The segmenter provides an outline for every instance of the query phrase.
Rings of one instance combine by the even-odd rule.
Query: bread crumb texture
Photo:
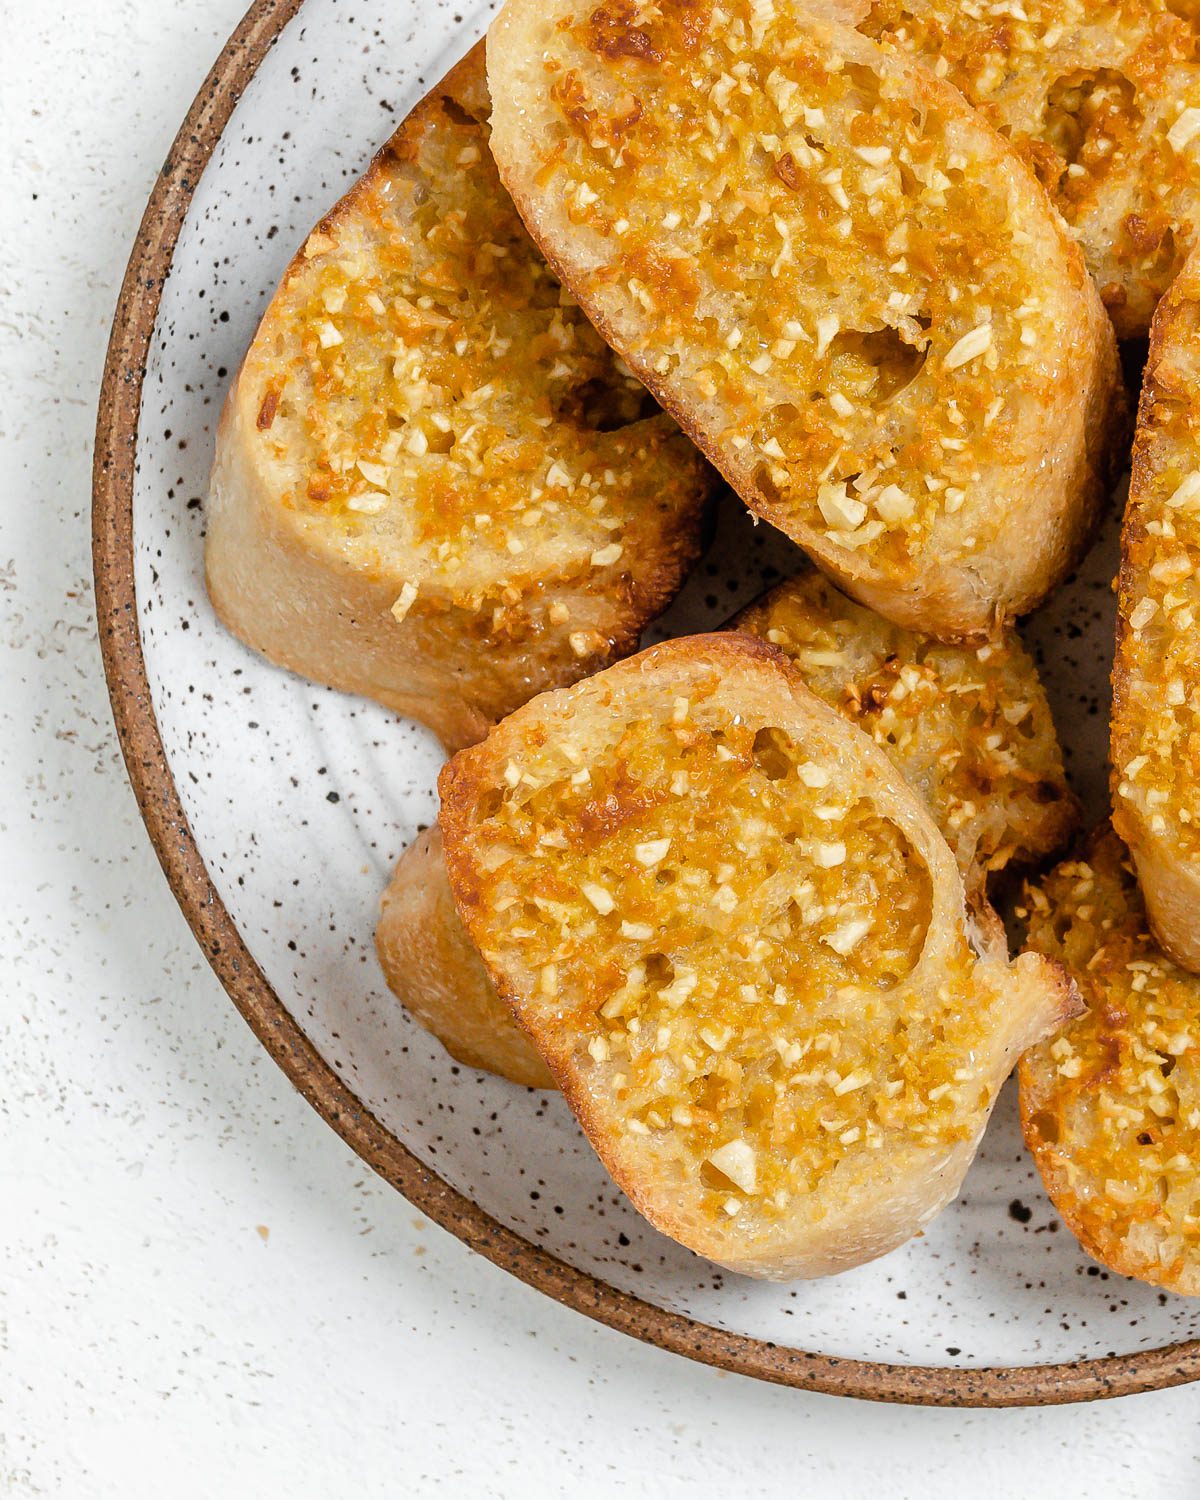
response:
[[[820,574],[811,570],[783,583],[737,618],[735,624],[780,648],[798,668],[810,689],[873,738],[922,797],[954,853],[969,888],[982,888],[988,875],[1015,861],[1033,862],[1062,848],[1077,824],[1078,804],[1066,783],[1060,746],[1037,668],[1012,629],[978,648],[955,647],[889,623],[871,610],[850,600]]]
[[[624,354],[692,429],[754,508],[846,573],[911,580],[932,543],[965,569],[1000,538],[1016,495],[1052,484],[1059,516],[1022,542],[1014,573],[1066,548],[1068,510],[1084,471],[1081,408],[1090,408],[1111,335],[1078,253],[1021,165],[948,87],[862,35],[768,0],[609,0],[564,9],[552,24],[522,7],[493,82],[506,88],[501,164],[527,215],[569,269],[568,278]],[[1045,449],[1061,438],[1067,446],[1046,472]],[[538,64],[522,62],[519,46],[543,45]],[[1049,431],[1068,394],[1077,409]]]
[[[1092,841],[1086,859],[1062,862],[1040,886],[1028,889],[1028,943],[1033,949],[1063,962],[1076,979],[1088,1009],[1056,1038],[1031,1048],[1021,1060],[1021,1107],[1025,1134],[1054,1203],[1089,1253],[1115,1270],[1185,1294],[1200,1292],[1200,979],[1175,966],[1155,945],[1124,845],[1107,826]]]
[[[540,699],[443,772],[443,825],[459,905],[493,975],[539,1044],[616,1179],[660,1226],[722,1259],[721,1245],[761,1237],[799,1211],[815,1223],[825,1216],[824,1197],[860,1180],[881,1148],[937,1155],[974,1136],[1002,1078],[987,1043],[1004,1029],[1005,995],[977,967],[962,915],[935,923],[933,877],[874,782],[875,750],[805,693],[817,720],[810,733],[756,710],[754,686],[732,706],[721,682],[740,667],[751,642],[725,635],[711,657],[670,692],[655,691],[649,652],[568,692]],[[641,692],[617,686],[633,669],[644,675]],[[710,646],[695,637],[671,657]]]
[[[1082,249],[1121,336],[1145,334],[1154,307],[1194,243],[1200,204],[1200,68],[1197,64],[1197,13],[1192,5],[1167,0],[875,0],[861,29],[910,53],[958,88],[1015,146],[1045,186]]]
[[[1200,872],[1200,663],[1195,642],[1200,610],[1200,292],[1200,267],[1193,258],[1158,310],[1144,384],[1128,506],[1125,519],[1119,593],[1120,628],[1114,678],[1116,689],[1112,744],[1115,823],[1135,847],[1146,838],[1158,846],[1171,861]],[[1194,933],[1200,912],[1182,914]]]
[[[291,471],[284,503],[388,558],[403,552],[411,577],[393,612],[402,620],[425,587],[475,610],[490,595],[502,634],[506,589],[514,606],[533,578],[587,581],[615,589],[638,565],[625,546],[676,518],[689,530],[706,484],[700,460],[593,329],[533,246],[496,175],[485,126],[447,95],[434,94],[413,112],[358,186],[310,236],[264,320],[242,376],[260,391],[258,434],[270,458]]]

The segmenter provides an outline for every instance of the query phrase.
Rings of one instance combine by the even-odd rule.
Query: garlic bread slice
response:
[[[1111,742],[1114,826],[1132,850],[1153,929],[1163,948],[1181,965],[1200,972],[1200,497],[1200,251],[1165,295],[1155,315],[1139,410],[1128,503],[1123,524]]]
[[[808,690],[780,652],[758,640],[728,632],[665,642],[568,689],[538,697],[445,766],[439,779],[447,868],[459,911],[499,991],[542,1054],[606,1167],[650,1222],[696,1252],[745,1274],[781,1279],[836,1273],[882,1254],[916,1233],[956,1194],[998,1092],[1018,1053],[1073,1013],[1076,994],[1058,966],[1030,954],[1011,965],[994,921],[972,922],[955,860],[916,795],[878,748]]]
[[[756,512],[787,533],[851,594],[897,623],[950,640],[981,638],[1034,605],[1065,575],[1083,547],[1103,495],[1122,405],[1113,331],[1078,249],[1026,166],[956,91],[919,64],[842,24],[772,0],[732,0],[720,6],[649,0],[508,0],[488,35],[493,155],[528,228],[590,318]]]
[[[1078,242],[1120,336],[1144,336],[1158,300],[1180,269],[1200,229],[1200,40],[1194,8],[1164,0],[1021,0],[1020,6],[968,5],[959,0],[874,0],[860,29],[909,53],[956,87],[1010,140],[1038,176]]]
[[[494,721],[541,689],[570,682],[634,648],[643,626],[668,603],[699,549],[701,515],[712,477],[696,451],[615,358],[537,254],[497,177],[488,146],[482,52],[479,48],[410,114],[358,184],[315,229],[285,274],[231,389],[221,421],[207,517],[206,580],[215,609],[232,631],[273,661],[318,681],[369,697],[431,726],[450,749],[479,738]]]
[[[895,625],[848,598],[819,573],[811,569],[777,586],[735,618],[734,627],[765,639],[785,652],[809,688],[871,737],[919,793],[954,853],[969,892],[983,895],[988,877],[1013,861],[1032,864],[1065,847],[1078,824],[1079,804],[1066,783],[1061,750],[1047,699],[1035,665],[1012,628],[977,649],[946,644]]]
[[[1200,1295],[1200,978],[1176,966],[1156,945],[1124,845],[1106,824],[1093,835],[1083,859],[1063,861],[1040,885],[1027,890],[1029,947],[1066,965],[1079,987],[1087,1009],[1054,1040],[1042,1042],[1023,1055],[1019,1069],[1022,1123],[1027,1140],[1054,1206],[1089,1254],[1117,1272],[1181,1294]]]

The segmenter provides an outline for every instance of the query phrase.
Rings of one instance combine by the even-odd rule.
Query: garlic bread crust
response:
[[[1063,861],[1040,886],[1027,889],[1029,947],[1066,965],[1080,988],[1087,1009],[1054,1040],[1036,1045],[1022,1056],[1019,1073],[1024,1135],[1056,1209],[1090,1255],[1115,1271],[1181,1294],[1200,1295],[1200,979],[1175,965],[1155,944],[1124,845],[1106,824],[1093,835],[1083,859]]]
[[[771,0],[563,0],[508,0],[487,38],[494,157],[530,231],[595,324],[757,513],[790,535],[848,592],[897,623],[950,640],[982,638],[1038,602],[1071,568],[1101,503],[1123,407],[1112,328],[1077,248],[1025,165],[957,92],[910,59],[838,23]]]
[[[956,87],[1010,140],[1042,182],[1079,244],[1120,337],[1145,336],[1156,303],[1183,265],[1200,225],[1200,73],[1196,14],[1169,0],[1033,0],[967,5],[958,0],[873,0],[861,30],[906,51]]]
[[[1154,932],[1165,951],[1186,968],[1200,971],[1200,648],[1197,643],[1200,607],[1200,252],[1195,254],[1161,302],[1153,323],[1139,411],[1128,502],[1123,524],[1111,737],[1114,826],[1132,850]]]
[[[389,985],[409,1012],[440,1040],[452,1057],[466,1066],[496,1073],[515,1083],[533,1088],[555,1088],[554,1079],[535,1048],[515,1023],[510,1010],[501,1001],[457,913],[446,874],[440,829],[435,825],[421,833],[403,855],[383,896],[376,934],[377,955]]]
[[[480,737],[494,721],[543,688],[570,682],[634,648],[643,626],[669,602],[697,553],[711,474],[691,445],[619,364],[539,257],[497,178],[488,147],[482,51],[479,47],[404,122],[359,183],[316,228],[284,276],[231,389],[221,421],[207,517],[206,571],[210,596],[225,625],[271,660],[328,685],[371,697],[431,726],[451,750]]]
[[[1019,1052],[1074,1010],[1075,992],[1058,966],[1028,954],[1011,966],[994,923],[972,924],[954,858],[913,791],[872,742],[809,692],[778,650],[753,638],[727,633],[665,642],[568,689],[535,699],[445,766],[439,781],[447,868],[459,911],[501,995],[537,1045],[603,1162],[640,1211],[661,1230],[698,1253],[744,1274],[780,1279],[831,1274],[883,1254],[917,1232],[956,1194],[999,1088]]]
[[[988,877],[1013,862],[1034,863],[1065,847],[1079,824],[1079,803],[1068,787],[1052,715],[1034,663],[1013,629],[976,649],[945,644],[894,625],[844,595],[818,572],[810,570],[782,583],[733,619],[733,627],[767,640],[788,655],[810,689],[872,738],[920,795],[956,857],[969,893],[983,895]]]

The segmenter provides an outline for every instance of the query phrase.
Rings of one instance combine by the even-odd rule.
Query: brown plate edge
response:
[[[215,973],[252,1031],[304,1098],[369,1166],[443,1228],[532,1287],[616,1330],[712,1366],[794,1388],[879,1401],[954,1407],[1045,1405],[1115,1397],[1179,1385],[1200,1378],[1200,1340],[1073,1363],[971,1369],[862,1361],[800,1351],[717,1328],[657,1307],[573,1267],[517,1235],[422,1164],[353,1094],[313,1047],[251,956],[204,866],[168,767],[149,691],[135,602],[132,507],[140,408],[147,355],[165,280],[195,187],[244,89],[303,0],[255,0],[214,63],[177,134],[148,201],[120,291],[106,357],[99,406],[93,466],[93,564],[100,645],[117,733],[139,809],[172,892]]]

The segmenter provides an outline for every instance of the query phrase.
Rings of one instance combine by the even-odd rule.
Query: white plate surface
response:
[[[387,993],[371,942],[378,897],[401,850],[434,816],[438,748],[430,735],[373,705],[311,686],[269,666],[220,629],[205,597],[202,572],[204,500],[215,422],[227,386],[281,271],[309,228],[347,187],[410,107],[483,30],[487,9],[457,12],[443,0],[307,0],[247,89],[195,194],[162,301],[144,390],[134,517],[139,616],[155,711],[172,772],[204,860],[252,955],[314,1044],[366,1105],[423,1161],[509,1227],[565,1261],[655,1304],[751,1336],[840,1357],[961,1365],[1038,1363],[1130,1352],[1200,1334],[1200,1307],[1099,1271],[1055,1217],[1020,1141],[1010,1084],[960,1198],[922,1237],[877,1263],[833,1280],[778,1288],[721,1273],[652,1231],[610,1183],[562,1103],[456,1066]],[[1115,536],[1112,526],[1079,575],[1025,629],[1043,664],[1075,784],[1094,815],[1103,810]],[[656,635],[712,628],[794,565],[794,548],[727,503],[712,549]]]

